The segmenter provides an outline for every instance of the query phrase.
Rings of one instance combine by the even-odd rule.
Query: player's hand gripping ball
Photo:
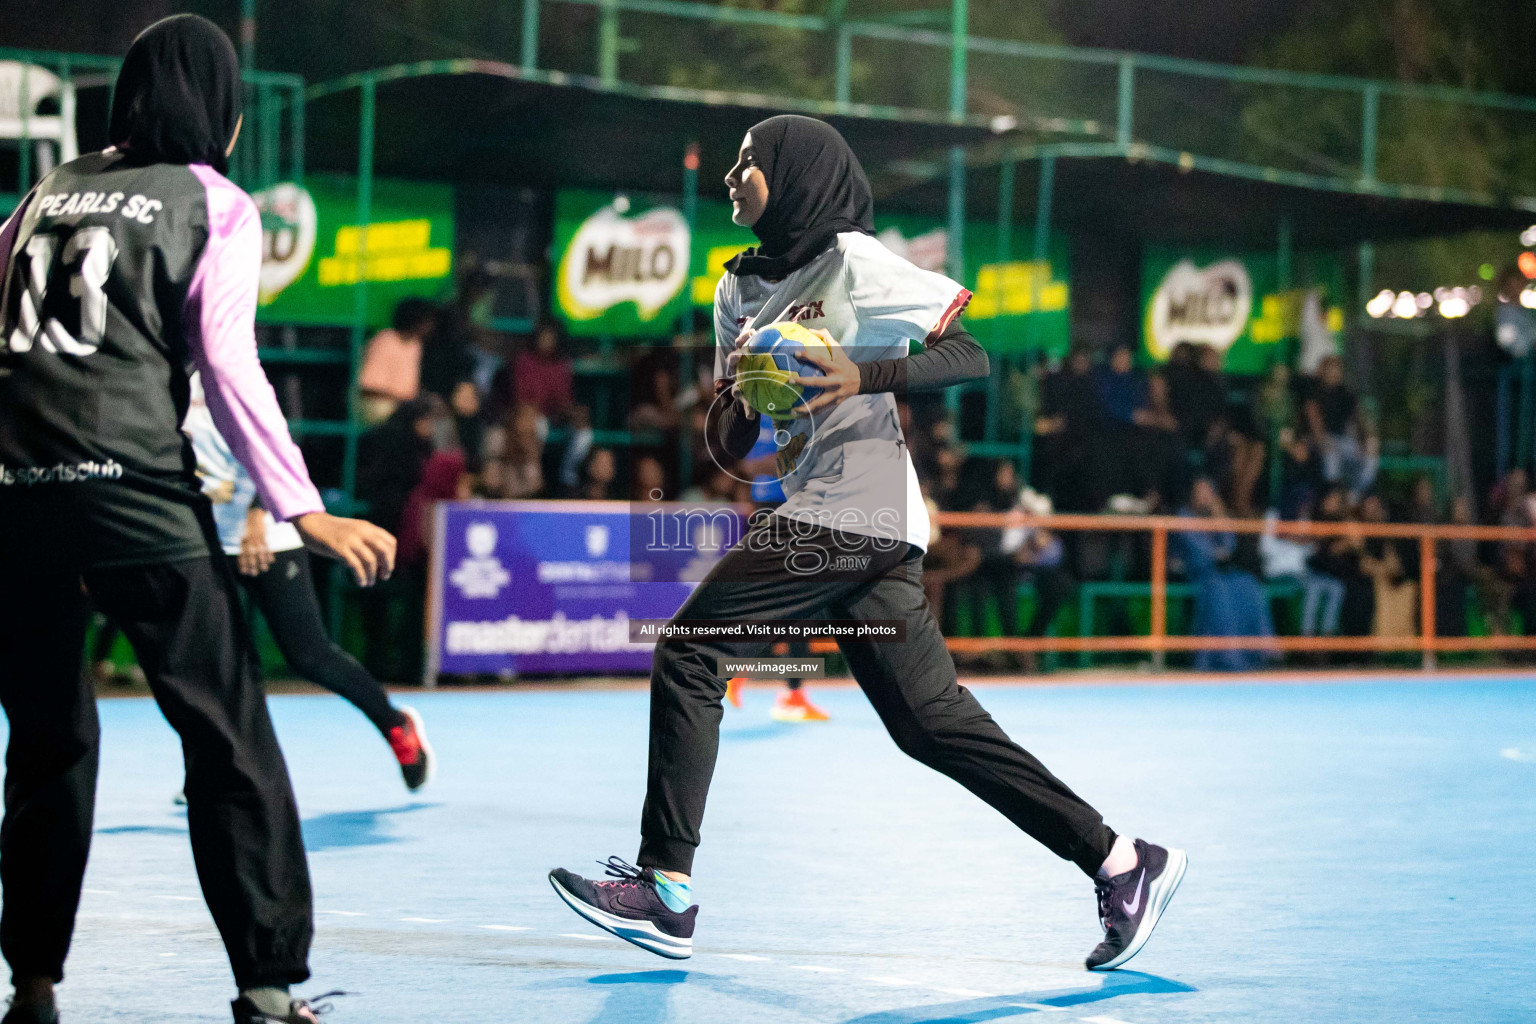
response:
[[[797,322],[785,321],[772,324],[757,331],[748,343],[737,365],[736,388],[754,410],[777,420],[790,420],[796,407],[803,406],[806,400],[803,387],[789,382],[795,377],[824,376],[823,371],[800,356],[807,351],[830,358],[833,345]]]

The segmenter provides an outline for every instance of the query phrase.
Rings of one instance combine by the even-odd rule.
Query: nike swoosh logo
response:
[[[1143,869],[1139,878],[1134,900],[1129,902],[1122,902],[1123,908],[1128,915],[1135,916],[1141,905],[1141,899],[1145,877],[1145,869]]]

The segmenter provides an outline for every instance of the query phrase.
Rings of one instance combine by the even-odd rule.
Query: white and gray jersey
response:
[[[741,330],[789,320],[828,331],[855,363],[906,358],[911,340],[932,341],[957,317],[971,293],[945,276],[917,268],[865,233],[845,232],[827,251],[778,282],[726,273],[718,283],[715,300],[716,377],[725,377],[725,360]],[[785,502],[775,512],[846,532],[903,541],[925,550],[929,541],[929,519],[901,430],[894,395],[884,393],[851,397],[828,412],[784,422],[776,434]]]
[[[239,555],[246,516],[256,496],[256,486],[250,475],[236,457],[215,424],[204,395],[200,374],[194,373],[189,378],[190,391],[188,408],[182,429],[191,441],[203,494],[212,502],[214,520],[221,548],[228,555]],[[291,522],[277,522],[269,511],[266,515],[267,548],[275,552],[302,548],[302,540]]]

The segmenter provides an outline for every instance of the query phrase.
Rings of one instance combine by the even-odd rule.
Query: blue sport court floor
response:
[[[437,780],[417,799],[405,795],[386,748],[359,715],[330,695],[273,696],[272,707],[297,785],[316,887],[318,928],[309,993],[344,988],[327,1024],[566,1022],[573,1024],[903,1024],[1031,1020],[1043,1023],[1533,1021],[1536,1010],[1536,683],[1509,676],[1157,684],[979,685],[977,694],[1009,731],[1102,810],[1113,827],[1186,848],[1192,868],[1155,937],[1128,970],[1097,976],[1079,966],[1097,936],[1091,885],[954,784],[898,755],[856,688],[818,687],[832,723],[784,727],[768,720],[771,690],[748,690],[745,710],[729,711],[695,879],[702,912],[692,961],[667,962],[594,931],[557,901],[544,877],[551,866],[588,867],[610,853],[633,857],[645,772],[647,696],[642,688],[413,694],[443,762]],[[148,699],[103,700],[104,753],[93,854],[62,1005],[68,1023],[228,1021],[229,970],[196,886],[182,812],[170,800],[180,783],[178,744]]]

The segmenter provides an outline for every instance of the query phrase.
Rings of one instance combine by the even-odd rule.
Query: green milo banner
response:
[[[1279,259],[1276,253],[1236,253],[1219,249],[1148,246],[1144,253],[1142,279],[1142,360],[1149,363],[1164,363],[1179,343],[1206,344],[1224,353],[1224,369],[1239,374],[1263,373],[1275,360],[1285,358],[1299,335],[1301,309],[1306,292],[1316,288],[1323,292],[1329,328],[1336,331],[1343,326],[1343,310],[1336,305],[1343,292],[1342,265],[1330,254],[1298,254],[1293,263],[1289,287],[1281,289]]]
[[[585,190],[562,190],[555,203],[553,308],[573,335],[621,337],[663,337],[672,334],[688,308],[709,308],[726,261],[755,242],[751,232],[732,224],[728,202],[699,201],[691,233],[675,198]],[[1023,254],[1032,244],[1032,229],[1018,225],[1007,251],[1000,254],[995,224],[979,222],[967,226],[965,283],[975,295],[963,318],[984,346],[995,351],[1043,350],[1059,354],[1067,348],[1070,301],[1067,241],[1056,239],[1046,260],[1036,262]],[[926,269],[944,271],[948,240],[942,221],[897,215],[877,218],[877,237],[897,254]]]
[[[355,284],[366,275],[368,325],[386,325],[395,305],[405,297],[445,298],[452,290],[454,230],[454,195],[451,186],[380,179],[374,181],[367,233],[357,222],[356,179],[347,176],[319,175],[307,178],[303,186],[282,182],[253,196],[261,213],[264,247],[258,314],[261,321],[311,325],[350,325],[355,315]]]

